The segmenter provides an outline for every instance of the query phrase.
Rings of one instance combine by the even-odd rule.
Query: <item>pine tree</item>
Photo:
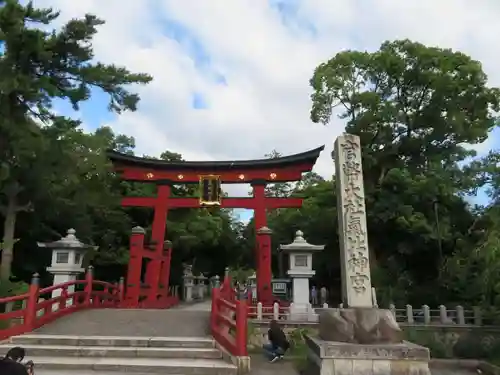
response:
[[[135,74],[122,67],[95,62],[92,43],[93,38],[104,21],[93,15],[88,14],[80,19],[72,19],[56,31],[47,31],[59,16],[59,12],[52,9],[36,9],[31,1],[24,5],[17,0],[0,0],[0,208],[4,221],[4,235],[1,243],[2,259],[0,278],[9,278],[13,253],[16,213],[30,206],[25,201],[22,205],[18,196],[24,189],[22,178],[18,171],[25,168],[29,160],[35,157],[34,153],[41,138],[40,123],[70,129],[78,126],[79,122],[56,115],[52,109],[52,104],[55,99],[68,100],[77,111],[80,103],[90,98],[92,88],[99,88],[109,95],[109,110],[118,113],[127,110],[136,111],[139,96],[126,90],[126,86],[133,83],[147,84],[152,78],[146,74]]]

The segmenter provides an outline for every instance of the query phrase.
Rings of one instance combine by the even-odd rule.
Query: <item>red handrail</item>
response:
[[[16,335],[32,331],[62,316],[87,308],[99,308],[120,307],[123,300],[123,282],[113,284],[93,279],[92,267],[90,266],[86,274],[85,280],[76,280],[40,289],[38,273],[34,275],[28,293],[17,296],[1,298],[0,305],[5,305],[4,312],[0,313],[0,340]],[[51,297],[40,301],[41,296],[50,294],[60,289],[59,296]],[[8,304],[15,307],[15,303],[22,303],[22,308],[9,311]],[[73,291],[78,286],[83,286],[83,290]]]
[[[231,288],[231,282],[229,277],[226,277],[221,288],[213,288],[212,293],[212,306],[210,324],[212,334],[215,340],[233,355],[238,356],[248,356],[247,343],[247,330],[248,308],[245,300],[236,300],[234,291]]]

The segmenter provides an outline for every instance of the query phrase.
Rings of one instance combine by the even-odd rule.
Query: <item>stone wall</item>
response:
[[[451,325],[403,325],[402,323],[401,327],[404,331],[407,340],[429,348],[431,352],[431,356],[435,358],[450,358],[455,357],[477,359],[488,358],[492,352],[500,353],[500,327],[469,326]],[[266,322],[251,321],[248,332],[249,338],[249,350],[255,350],[261,347],[267,340],[267,333],[268,327]],[[317,333],[317,323],[280,323],[288,337],[293,341],[300,340],[301,333],[306,332],[313,334]]]

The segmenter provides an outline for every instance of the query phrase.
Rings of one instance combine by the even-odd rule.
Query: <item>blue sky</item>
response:
[[[139,153],[158,154],[167,149],[180,153],[188,160],[221,160],[257,158],[275,149],[285,154],[297,153],[326,143],[327,149],[317,163],[316,171],[326,177],[332,176],[333,166],[329,156],[334,139],[343,131],[343,123],[335,118],[328,127],[311,124],[309,117],[310,106],[308,81],[315,66],[344,49],[376,49],[385,39],[408,38],[430,44],[459,49],[482,61],[492,85],[500,86],[500,50],[494,48],[500,41],[494,22],[500,18],[500,3],[492,0],[479,0],[473,3],[462,0],[420,1],[372,0],[361,1],[341,0],[212,0],[206,3],[195,0],[147,0],[139,2],[80,0],[76,2],[57,0],[36,0],[36,5],[51,6],[62,11],[62,19],[80,16],[86,12],[97,14],[108,22],[101,29],[95,40],[96,58],[104,62],[122,64],[135,71],[151,73],[154,77],[153,84],[138,89],[143,100],[137,113],[127,113],[117,117],[107,112],[107,97],[97,91],[91,101],[83,105],[78,115],[90,131],[101,125],[111,125],[116,132],[135,136]],[[485,144],[476,147],[480,155],[500,145],[500,132],[496,132]],[[231,187],[231,195],[245,196],[248,186]],[[57,103],[56,108],[60,113],[73,114],[69,106]],[[483,196],[474,201],[483,202]],[[482,27],[469,27],[474,24]]]

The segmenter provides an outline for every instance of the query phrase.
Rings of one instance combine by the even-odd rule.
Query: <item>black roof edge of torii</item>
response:
[[[305,152],[272,159],[239,160],[229,161],[167,161],[159,159],[146,158],[124,154],[113,150],[107,150],[105,155],[117,166],[146,168],[156,170],[214,170],[251,169],[276,168],[281,168],[308,163],[315,164],[320,154],[324,150],[325,145]]]

